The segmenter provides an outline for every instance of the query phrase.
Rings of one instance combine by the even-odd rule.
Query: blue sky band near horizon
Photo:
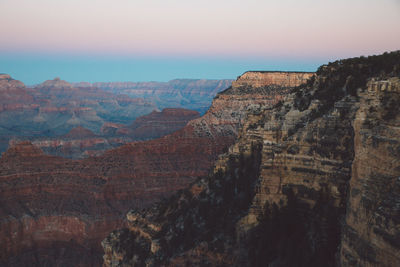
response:
[[[319,65],[341,58],[382,53],[400,49],[400,1],[396,0],[272,0],[268,1],[254,0],[205,0],[201,1],[179,0],[119,0],[115,1],[97,0],[0,0],[0,73],[7,73],[29,85],[59,76],[63,79],[73,82],[84,81],[165,81],[177,78],[207,78],[212,79],[235,78],[246,70],[276,70],[315,71]]]

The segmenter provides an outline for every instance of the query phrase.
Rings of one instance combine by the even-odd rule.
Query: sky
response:
[[[248,70],[278,70],[315,71],[319,65],[342,58],[376,54],[400,49],[400,0],[201,0],[42,0],[0,0],[0,73],[7,73],[29,85],[57,77],[73,82],[84,81],[165,81],[177,78],[207,78],[211,79],[234,78]]]

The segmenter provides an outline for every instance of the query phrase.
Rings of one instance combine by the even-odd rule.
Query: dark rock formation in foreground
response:
[[[320,67],[315,77],[292,91],[285,99],[275,106],[247,106],[247,115],[238,139],[228,152],[219,158],[212,173],[198,180],[166,201],[144,211],[132,210],[127,214],[128,228],[112,232],[102,243],[105,251],[103,266],[400,266],[400,67],[400,51],[376,56],[342,60]],[[254,87],[244,86],[237,88],[235,93],[253,91]],[[226,91],[225,96],[236,89],[233,88]]]
[[[202,117],[192,120],[183,128],[174,133],[155,140],[129,143],[116,149],[110,150],[99,156],[78,160],[73,160],[44,154],[42,150],[28,142],[17,143],[3,153],[0,162],[0,265],[15,266],[33,265],[40,266],[97,266],[101,264],[103,251],[100,243],[111,231],[125,226],[125,214],[133,207],[141,209],[188,186],[199,177],[206,176],[219,154],[223,153],[233,143],[244,120],[246,111],[251,107],[271,107],[280,101],[294,86],[306,81],[313,74],[305,74],[294,84],[287,84],[280,81],[269,83],[271,90],[241,94],[224,92],[216,98],[209,111]],[[75,128],[65,138],[95,138],[92,133],[82,128]],[[275,73],[259,74],[259,78],[276,75]],[[178,110],[167,110],[167,114],[176,113]],[[290,79],[295,74],[288,73],[285,78]]]

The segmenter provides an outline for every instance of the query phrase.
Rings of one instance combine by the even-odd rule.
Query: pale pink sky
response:
[[[204,0],[200,1],[180,0],[108,0],[0,0],[0,53],[8,51],[86,53],[165,55],[187,55],[234,56],[242,57],[251,56],[267,57],[272,55],[285,57],[298,56],[336,56],[340,57],[365,55],[400,49],[400,0],[275,0],[270,1],[244,0]]]

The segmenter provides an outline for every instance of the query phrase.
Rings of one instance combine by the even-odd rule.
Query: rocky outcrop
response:
[[[272,71],[249,71],[241,75],[238,80],[232,82],[232,88],[241,88],[242,90],[247,87],[253,88],[268,87],[275,85],[285,87],[294,87],[304,83],[315,73],[311,72],[294,72]]]
[[[32,95],[22,82],[12,79],[10,75],[6,74],[0,74],[0,112],[10,110],[22,109],[24,107],[29,108],[33,103],[33,97]]]
[[[211,136],[216,135],[232,135],[237,136],[239,130],[243,124],[247,113],[249,109],[265,106],[270,107],[282,100],[294,87],[306,82],[307,78],[312,77],[313,73],[301,73],[281,72],[277,73],[261,72],[246,72],[235,81],[233,82],[231,87],[219,93],[214,99],[211,106],[204,116],[196,120],[191,121],[189,124],[200,131],[199,133]],[[266,80],[266,75],[271,83],[266,82],[253,84],[248,79],[249,75],[257,80]],[[288,79],[295,80],[290,83],[282,80],[273,78],[276,73],[279,77],[283,74]],[[294,79],[292,75],[304,77],[304,79]]]
[[[37,86],[37,87],[41,88],[58,89],[60,88],[73,89],[73,85],[63,80],[62,80],[58,77],[57,77],[52,80],[48,80],[44,82]]]
[[[400,67],[400,51],[378,56],[342,60],[320,67],[316,76],[294,90],[275,106],[249,106],[237,142],[217,162],[213,171],[208,177],[198,180],[185,190],[145,211],[132,210],[128,215],[128,227],[111,233],[102,243],[105,251],[104,266],[226,266],[336,266],[398,266],[400,262],[398,203],[400,192],[398,185],[399,169],[398,143],[399,139],[398,124],[400,120],[398,106]],[[245,93],[249,86],[243,86]]]

